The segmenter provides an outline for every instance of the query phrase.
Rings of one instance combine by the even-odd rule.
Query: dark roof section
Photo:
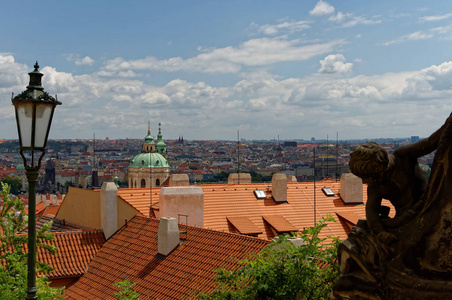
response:
[[[114,293],[120,290],[112,284],[127,279],[132,282],[137,282],[133,289],[137,291],[142,299],[190,299],[195,298],[199,291],[210,292],[215,289],[214,280],[215,271],[220,267],[235,268],[239,266],[238,261],[246,257],[249,252],[259,252],[270,243],[266,240],[189,226],[185,227],[187,239],[166,257],[158,254],[158,230],[159,220],[136,216],[107,241],[91,263],[87,272],[82,276],[78,282],[66,289],[64,299],[114,299]]]

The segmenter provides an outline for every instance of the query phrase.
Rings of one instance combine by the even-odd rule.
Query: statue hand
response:
[[[399,238],[395,235],[386,231],[382,231],[377,234],[377,240],[383,244],[390,246],[395,243],[398,239]]]

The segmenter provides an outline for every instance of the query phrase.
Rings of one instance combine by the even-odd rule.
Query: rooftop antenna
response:
[[[151,219],[152,215],[152,180],[152,169],[151,154],[149,150],[149,163],[150,179],[149,183],[150,189],[150,201],[149,216]],[[150,121],[148,121],[148,135],[150,135]]]
[[[338,179],[339,173],[339,168],[338,153],[338,133],[337,131],[336,140],[336,180]]]
[[[328,135],[327,133],[326,149],[326,178],[328,178],[328,169],[329,153],[329,142]]]
[[[316,226],[316,175],[316,162],[315,164],[316,156],[316,147],[314,143],[314,156],[313,160],[314,164],[314,226]]]
[[[93,133],[93,163],[92,161],[93,165],[94,170],[96,168],[96,164],[95,149],[95,133]]]
[[[240,145],[239,130],[237,130],[237,169],[238,175],[237,173],[238,179],[238,184],[240,184]]]

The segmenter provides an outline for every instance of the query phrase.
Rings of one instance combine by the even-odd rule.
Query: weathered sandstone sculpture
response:
[[[360,220],[350,233],[348,238],[340,245],[338,250],[341,272],[341,276],[334,286],[333,294],[336,299],[452,299],[452,113],[442,127],[428,138],[413,144],[400,147],[389,155],[376,144],[366,144],[359,147],[351,154],[350,169],[368,185],[368,201],[366,205],[366,220]],[[428,183],[417,165],[417,158],[437,149]],[[390,200],[396,210],[396,217],[387,218],[387,212],[381,206],[382,198]]]

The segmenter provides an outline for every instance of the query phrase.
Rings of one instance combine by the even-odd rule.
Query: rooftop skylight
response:
[[[265,199],[267,198],[266,194],[264,190],[254,190],[254,194],[257,199]]]
[[[324,187],[323,189],[322,187],[322,191],[326,194],[325,195],[329,197],[333,197],[335,194],[331,188]]]

